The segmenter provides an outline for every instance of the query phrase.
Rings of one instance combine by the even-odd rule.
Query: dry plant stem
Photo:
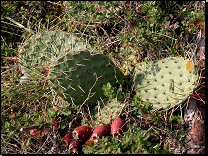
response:
[[[107,112],[110,117],[110,119],[109,123],[112,121],[112,117],[110,113],[109,115],[109,112]],[[102,103],[104,105],[105,109],[106,107],[102,99],[103,98],[100,98]],[[106,108],[106,110],[107,110],[107,109]],[[101,115],[102,117],[102,114]]]
[[[82,104],[76,114],[80,113],[81,111],[82,106],[86,103],[86,101],[90,99],[94,94],[90,96],[91,92],[98,80],[101,76],[99,77],[97,77],[96,73],[94,73],[96,77],[95,83],[93,85],[90,89],[89,92],[88,96]]]
[[[92,128],[94,126],[93,123],[94,123],[94,119],[93,119],[89,109],[89,106],[87,106],[87,110],[88,114],[90,117],[92,125]]]
[[[196,108],[194,109],[190,103],[191,103],[191,99],[189,98],[187,102],[188,105],[187,105],[187,109],[188,109],[188,107],[190,107],[198,119],[201,121],[200,117],[197,114],[195,111]],[[196,106],[195,107],[196,107]]]
[[[11,150],[13,152],[16,151],[16,149],[19,149],[18,151],[20,151],[19,147],[16,144],[11,144],[11,143],[5,141],[4,136],[7,137],[6,135],[3,134],[1,134],[1,141],[2,141],[2,146],[4,144],[6,145],[4,146],[5,148],[3,150],[1,149],[4,153],[5,151],[8,152],[8,150]],[[8,150],[6,150],[6,147],[9,147],[9,149]],[[19,153],[19,152],[16,152]],[[21,153],[21,152],[20,152]]]
[[[48,153],[49,154],[57,154],[57,152],[56,152],[58,147],[57,146],[57,136],[58,132],[57,131],[53,131],[52,135],[54,136],[52,138],[51,136],[53,143],[53,145],[51,149]]]
[[[40,151],[40,150],[44,149],[44,147],[48,145],[45,145],[49,142],[50,136],[48,134],[46,141],[41,145],[43,146],[39,147],[37,152],[36,153],[37,155]]]
[[[28,140],[22,141],[22,147],[21,145],[22,149],[23,153],[22,151],[23,154],[28,154],[27,149],[31,150],[32,151],[31,147],[28,146],[31,139],[30,137]]]

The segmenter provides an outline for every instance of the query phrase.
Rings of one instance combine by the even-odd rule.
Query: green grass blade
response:
[[[9,17],[4,17],[9,20],[15,24],[20,28],[22,28],[29,32],[30,34],[30,31],[33,35],[35,33],[31,30],[25,27],[21,24],[17,22]]]

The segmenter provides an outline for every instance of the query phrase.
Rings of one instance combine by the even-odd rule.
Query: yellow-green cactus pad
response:
[[[179,104],[185,100],[186,100],[187,96],[192,92],[196,82],[197,76],[195,70],[190,71],[190,72],[186,70],[186,65],[188,61],[188,59],[184,59],[183,57],[170,57],[161,60],[148,62],[148,63],[144,62],[137,64],[136,69],[137,67],[136,80],[136,94],[140,96],[142,100],[148,102],[153,105],[153,108],[158,109],[162,107],[164,109],[175,106],[175,105]]]

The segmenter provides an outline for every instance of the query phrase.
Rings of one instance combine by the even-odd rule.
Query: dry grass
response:
[[[61,143],[61,139],[67,131],[72,131],[75,127],[80,126],[81,120],[85,115],[84,104],[78,107],[69,104],[60,98],[49,88],[45,82],[35,82],[19,83],[20,77],[24,75],[21,72],[18,59],[14,62],[15,56],[19,56],[17,47],[32,34],[17,26],[8,20],[3,19],[2,28],[5,32],[2,33],[2,53],[1,57],[8,58],[1,61],[1,124],[2,128],[1,139],[1,154],[30,154],[34,153],[39,154],[71,154],[70,149],[63,147]],[[129,56],[132,54],[139,56],[139,62],[145,59],[149,61],[166,57],[173,55],[180,55],[192,58],[200,69],[200,62],[204,64],[204,50],[200,49],[198,33],[192,32],[194,29],[192,25],[188,25],[188,29],[179,30],[179,27],[184,27],[179,19],[183,18],[187,21],[191,18],[187,15],[181,16],[170,10],[169,15],[163,15],[169,19],[162,27],[170,29],[164,34],[153,34],[159,37],[152,43],[147,40],[143,40],[137,36],[137,32],[136,21],[148,21],[148,17],[141,8],[144,2],[130,1],[127,10],[136,10],[136,18],[128,19],[123,17],[126,11],[123,7],[120,12],[115,13],[114,17],[109,17],[111,20],[115,18],[120,20],[114,20],[110,25],[106,25],[105,22],[101,23],[91,21],[90,24],[71,16],[70,13],[74,8],[67,6],[67,2],[32,2],[28,4],[21,2],[16,3],[16,1],[13,3],[16,10],[11,8],[7,10],[3,10],[5,15],[20,23],[26,28],[32,30],[36,33],[40,33],[50,30],[62,30],[72,32],[85,39],[95,48],[113,60],[117,67],[123,70],[122,66]],[[157,134],[157,136],[151,135],[150,140],[157,143],[161,147],[166,147],[164,151],[167,153],[186,153],[185,148],[184,136],[176,137],[185,130],[184,123],[175,122],[171,123],[169,119],[171,115],[175,116],[179,115],[182,119],[181,122],[184,122],[184,110],[187,104],[184,104],[173,111],[172,109],[161,112],[155,112],[151,114],[131,114],[136,110],[131,104],[134,99],[135,94],[134,89],[135,80],[134,73],[130,73],[131,78],[126,78],[129,80],[123,88],[125,95],[123,101],[125,104],[122,117],[127,127],[136,123],[136,126],[140,126],[144,131]],[[19,132],[20,128],[29,126],[33,124],[45,113],[47,109],[52,107],[61,111],[57,122],[58,128],[42,138],[33,138],[28,131]],[[188,3],[177,3],[173,9],[176,10],[183,8],[194,10],[204,10],[204,2],[195,1]],[[157,123],[153,125],[152,114],[160,120],[161,124]],[[158,10],[164,11],[168,4],[163,2]],[[50,22],[46,20],[47,13],[53,17]],[[165,40],[172,39],[172,48]],[[17,32],[13,38],[9,34],[12,32]],[[50,119],[42,119],[46,122],[53,118],[49,115]],[[13,14],[5,12],[15,10]],[[198,84],[206,85],[202,82],[198,81]],[[68,115],[64,114],[69,111],[72,113]],[[204,92],[197,91],[202,96]],[[122,35],[127,35],[123,40]],[[24,13],[20,12],[23,7]],[[7,5],[5,1],[1,4]],[[11,116],[14,112],[15,116]]]

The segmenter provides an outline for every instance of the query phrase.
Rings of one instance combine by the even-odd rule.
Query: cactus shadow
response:
[[[151,69],[153,76],[157,76],[155,75],[162,69],[160,68],[159,68],[158,64],[155,64],[154,67],[152,63],[151,68]]]

